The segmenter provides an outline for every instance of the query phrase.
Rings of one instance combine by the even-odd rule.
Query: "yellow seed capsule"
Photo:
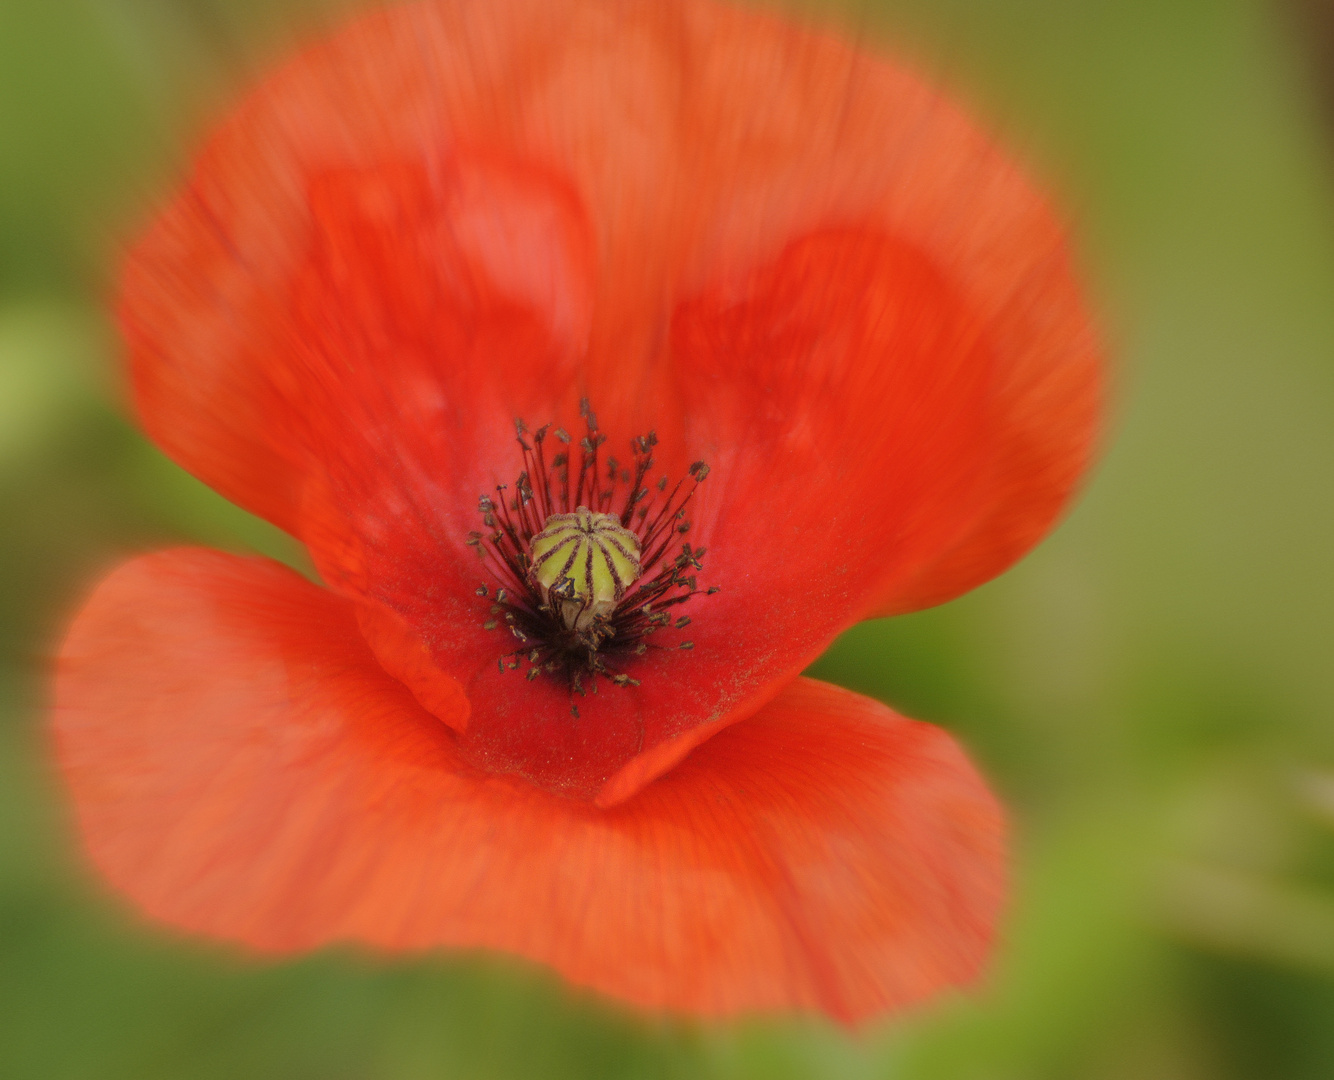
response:
[[[553,514],[546,519],[542,531],[533,537],[530,547],[532,562],[529,572],[530,578],[570,629],[584,630],[599,616],[610,615],[627,589],[641,576],[639,539],[612,515],[593,512],[581,506],[572,514]]]

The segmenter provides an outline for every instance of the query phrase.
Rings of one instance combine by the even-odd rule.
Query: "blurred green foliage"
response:
[[[870,41],[890,41],[967,98],[1064,198],[1120,366],[1117,410],[1105,461],[1069,521],[1013,573],[944,609],[854,628],[813,671],[956,730],[1002,790],[1015,813],[1015,899],[997,967],[980,990],[853,1036],[811,1019],[709,1025],[640,1018],[513,960],[468,956],[387,959],[335,950],[285,964],[262,964],[146,926],[82,867],[42,731],[43,670],[64,619],[97,574],[124,553],[181,539],[300,560],[293,544],[182,474],[136,432],[122,408],[114,337],[103,309],[118,243],[178,169],[192,138],[266,59],[335,15],[331,6],[239,0],[3,0],[0,4],[0,1007],[0,1075],[20,1079],[405,1080],[430,1077],[900,1077],[924,1080],[1316,1079],[1334,1076],[1334,253],[1334,162],[1300,55],[1301,33],[1281,12],[1247,0],[1129,0],[1111,5],[1045,0],[876,0],[830,13]]]

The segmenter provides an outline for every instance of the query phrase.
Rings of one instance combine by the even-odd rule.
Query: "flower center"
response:
[[[639,538],[610,514],[592,512],[581,505],[574,514],[558,513],[547,516],[543,530],[530,540],[529,578],[545,596],[549,607],[560,614],[568,630],[584,630],[590,627],[594,619],[611,614],[627,590],[641,575]]]
[[[530,433],[522,419],[515,422],[524,465],[513,487],[498,485],[495,497],[481,496],[478,507],[488,532],[472,532],[467,540],[489,568],[493,581],[481,583],[475,594],[492,602],[482,627],[490,632],[504,624],[521,647],[497,657],[501,672],[527,665],[527,679],[547,674],[565,679],[573,693],[596,692],[599,675],[619,686],[637,686],[641,681],[625,670],[651,649],[693,649],[693,641],[656,638],[661,631],[682,630],[692,621],[677,610],[700,592],[714,594],[719,588],[698,589],[694,571],[701,570],[704,552],[683,539],[691,528],[685,509],[710,469],[701,461],[690,466],[687,477],[670,487],[666,475],[650,486],[657,436],[652,432],[630,440],[632,460],[625,465],[600,453],[606,440],[586,399],[580,405],[587,432],[575,445],[564,429],[553,430],[561,447],[549,461],[545,450],[550,424]]]

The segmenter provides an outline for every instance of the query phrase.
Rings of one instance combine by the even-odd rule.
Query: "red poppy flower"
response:
[[[1046,532],[1086,464],[1098,409],[1099,363],[1058,225],[1024,178],[949,102],[907,73],[823,35],[703,0],[638,5],[606,0],[456,0],[375,12],[300,56],[264,83],[212,137],[184,189],[129,254],[120,305],[136,403],[149,434],[194,475],[306,543],[327,589],[268,561],[184,548],[138,558],[111,574],[77,617],[59,656],[57,742],[89,854],[112,882],[157,919],[279,953],[347,939],[389,949],[482,945],[516,952],[632,1003],[704,1014],[800,1007],[854,1021],[973,978],[988,951],[1002,890],[1002,819],[993,798],[947,734],[798,673],[853,621],[942,603],[1002,571]]]

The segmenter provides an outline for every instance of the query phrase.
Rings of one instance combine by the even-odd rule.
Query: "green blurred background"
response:
[[[125,552],[182,540],[298,558],[285,538],[233,508],[166,461],[126,420],[116,368],[116,344],[104,310],[119,240],[176,174],[193,138],[258,67],[335,14],[329,5],[229,0],[0,0],[0,1064],[3,1078],[389,1080],[435,1077],[894,1077],[959,1080],[1334,1077],[1334,136],[1320,110],[1319,10],[1238,0],[876,0],[833,15],[870,41],[890,40],[965,97],[1064,199],[1119,366],[1118,410],[1105,460],[1069,521],[1013,573],[944,609],[853,629],[814,671],[956,731],[1004,793],[1016,817],[1016,893],[999,960],[981,991],[851,1035],[816,1020],[702,1024],[640,1018],[515,961],[443,956],[391,962],[339,951],[258,967],[225,948],[180,940],[143,923],[80,865],[42,731],[43,672],[64,618],[98,573]]]

